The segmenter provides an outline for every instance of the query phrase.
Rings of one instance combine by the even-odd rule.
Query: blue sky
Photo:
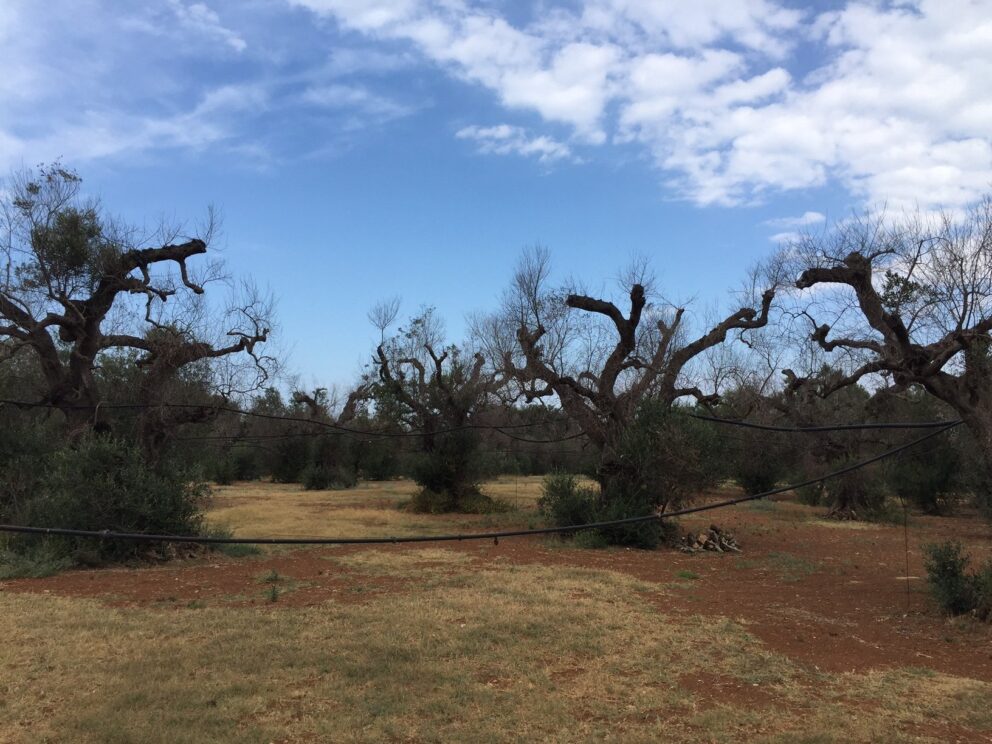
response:
[[[992,186],[992,1],[802,3],[767,0],[582,0],[532,3],[456,0],[118,0],[0,0],[0,168],[7,171],[58,158],[78,170],[109,210],[136,222],[164,215],[195,220],[213,203],[224,213],[224,254],[233,275],[252,276],[278,296],[283,342],[304,382],[348,384],[372,348],[374,335],[364,316],[373,301],[399,293],[408,313],[423,303],[436,305],[457,337],[466,312],[494,307],[522,247],[539,243],[551,248],[558,272],[604,289],[634,252],[650,257],[669,298],[722,305],[747,268],[801,223],[817,225],[866,205],[960,208]]]

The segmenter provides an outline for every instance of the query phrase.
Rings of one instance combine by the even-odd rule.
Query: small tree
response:
[[[394,411],[401,424],[409,430],[418,432],[423,458],[415,469],[414,476],[422,490],[413,507],[427,511],[472,511],[488,504],[479,489],[479,438],[477,433],[468,428],[485,410],[502,383],[498,376],[488,369],[481,353],[470,355],[456,345],[444,343],[442,324],[431,307],[410,320],[406,328],[379,344],[373,362],[376,371],[375,398],[377,406]]]

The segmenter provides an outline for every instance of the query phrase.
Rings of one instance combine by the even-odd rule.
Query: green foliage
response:
[[[310,463],[305,467],[300,475],[300,481],[303,485],[305,490],[322,490],[351,488],[357,485],[358,480],[354,472],[342,466],[335,466],[322,463]]]
[[[616,449],[612,470],[602,478],[604,501],[616,500],[641,514],[648,513],[658,506],[670,510],[684,505],[699,492],[716,484],[722,475],[714,465],[718,441],[712,426],[691,418],[678,408],[671,408],[662,402],[649,399],[641,405],[633,422],[623,434]]]
[[[969,612],[978,606],[977,581],[975,577],[965,572],[969,562],[969,558],[960,542],[948,541],[942,543],[924,545],[924,561],[932,594],[942,609],[953,615]]]
[[[659,401],[645,401],[599,473],[601,488],[597,491],[579,486],[574,476],[556,473],[546,477],[539,508],[551,524],[564,527],[583,523],[621,520],[649,515],[682,506],[703,489],[715,485],[721,474],[713,465],[716,443],[712,429]],[[596,531],[608,544],[652,549],[663,543],[675,542],[677,527],[668,520],[652,519],[601,528]]]
[[[559,472],[550,474],[545,477],[542,486],[542,495],[538,501],[538,508],[553,526],[564,527],[598,521],[596,517],[599,507],[599,493],[593,489],[579,486],[576,476],[572,474]]]
[[[576,547],[584,549],[603,549],[608,548],[610,544],[606,537],[598,530],[581,530],[574,533],[572,540],[572,544]]]
[[[249,556],[259,555],[263,553],[262,549],[256,545],[235,543],[223,544],[224,543],[213,546],[216,551],[233,558],[237,558]],[[233,537],[233,532],[226,527],[214,525],[205,525],[201,532],[205,536],[220,538],[228,538]]]
[[[781,447],[774,446],[779,443],[766,437],[747,435],[733,448],[733,455],[730,462],[731,475],[747,494],[756,494],[771,490],[787,475],[787,461]]]
[[[12,549],[0,551],[0,580],[16,578],[39,578],[52,575],[69,568],[72,564],[72,559],[63,552],[58,544],[50,539],[46,540],[42,539],[22,546],[20,550]]]
[[[53,420],[40,420],[30,416],[17,415],[6,418],[0,429],[0,517],[5,521],[14,521],[24,506],[38,490],[47,467],[47,463],[58,442],[59,433]]]
[[[436,513],[465,511],[478,508],[481,499],[485,499],[479,489],[481,474],[478,438],[474,431],[460,430],[437,436],[432,450],[424,453],[415,460],[413,467],[413,477],[422,490],[410,503],[410,510],[417,512]]]
[[[795,491],[800,502],[808,506],[819,506],[826,500],[825,490],[822,483],[815,483],[810,485],[801,487]]]
[[[678,529],[671,520],[652,519],[625,524],[603,527],[598,530],[609,544],[625,546],[649,550],[657,548],[660,544],[671,544],[676,541]],[[653,500],[648,493],[625,494],[621,493],[611,496],[608,491],[597,516],[599,521],[612,521],[644,516],[654,513]]]
[[[271,475],[274,481],[280,483],[290,483],[299,482],[301,474],[308,463],[308,452],[306,439],[302,437],[295,437],[279,440],[274,446],[274,452],[271,465]]]
[[[450,492],[437,492],[426,489],[421,489],[409,500],[401,506],[412,513],[441,514],[456,512],[468,514],[486,514],[505,513],[514,509],[513,505],[500,499],[494,499],[478,491],[464,494],[462,498],[456,502]]]
[[[825,491],[829,499],[831,516],[847,519],[885,520],[886,511],[886,495],[883,481],[878,468],[867,466],[826,482]],[[848,463],[835,463],[833,467],[840,467]]]
[[[236,481],[246,481],[257,480],[261,475],[261,464],[258,458],[257,451],[253,451],[249,446],[236,445],[228,451],[223,452],[208,461],[206,467],[206,474],[208,478],[220,485],[228,485]]]
[[[992,559],[987,559],[982,565],[974,576],[975,600],[975,613],[977,617],[988,622],[992,622]]]
[[[653,513],[654,509],[647,500],[634,498],[622,494],[606,497],[595,489],[580,486],[574,475],[562,473],[546,475],[538,505],[545,518],[554,526],[561,527],[644,516]],[[646,549],[652,549],[673,538],[677,529],[669,521],[647,520],[624,525],[617,525],[563,534],[574,535],[576,545],[586,547],[601,547],[605,545],[621,545]]]
[[[187,473],[177,468],[164,467],[157,470],[147,466],[136,447],[117,440],[88,437],[73,446],[58,450],[48,461],[37,491],[19,510],[17,518],[24,523],[44,527],[66,527],[74,529],[175,534],[198,534],[203,526],[201,509],[208,491],[203,484],[191,482]],[[123,561],[147,554],[149,544],[126,541],[46,537],[47,548],[76,562]],[[8,542],[10,549],[26,555],[37,548],[39,540],[32,536],[22,536]]]
[[[362,441],[355,444],[354,449],[354,458],[355,468],[366,480],[381,481],[393,479],[400,474],[402,465],[396,451],[395,442],[382,438],[371,441]]]

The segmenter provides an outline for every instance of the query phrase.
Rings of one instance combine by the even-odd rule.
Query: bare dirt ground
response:
[[[705,529],[712,521],[735,534],[744,552],[684,554],[673,550],[579,550],[553,541],[532,538],[446,543],[436,546],[381,545],[374,549],[386,554],[442,549],[463,553],[467,561],[459,570],[502,562],[610,570],[674,588],[660,599],[664,613],[679,616],[721,616],[741,623],[771,650],[826,672],[845,672],[902,667],[920,668],[992,682],[992,628],[965,618],[953,620],[943,617],[927,594],[920,545],[945,539],[962,540],[976,560],[992,554],[992,526],[972,515],[945,518],[913,516],[905,533],[902,525],[826,522],[819,518],[823,511],[784,501],[705,513],[682,523],[688,529]],[[363,553],[360,546],[290,550],[237,559],[215,554],[202,559],[164,566],[71,571],[51,578],[0,581],[0,591],[97,598],[109,605],[181,607],[191,604],[253,606],[276,612],[325,602],[356,603],[386,594],[412,592],[418,587],[394,576],[376,576],[350,568],[340,558]],[[732,698],[736,681],[684,679],[685,686]],[[267,577],[280,582],[280,600],[274,604],[266,592]],[[437,571],[450,571],[450,564],[437,564]]]

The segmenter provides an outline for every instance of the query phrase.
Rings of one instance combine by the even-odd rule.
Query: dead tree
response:
[[[703,354],[726,341],[729,334],[764,327],[775,292],[771,288],[762,294],[759,308],[742,307],[690,341],[684,307],[656,307],[649,303],[643,266],[627,277],[629,307],[625,313],[614,302],[580,293],[548,290],[549,255],[540,250],[525,254],[515,276],[513,289],[504,302],[504,318],[515,324],[516,349],[502,349],[503,365],[528,400],[554,396],[599,452],[598,480],[605,494],[620,468],[617,447],[644,400],[653,399],[668,407],[686,395],[704,404],[717,402],[717,392],[705,393],[685,379],[688,366]],[[574,317],[576,311],[608,321],[597,328]]]
[[[500,376],[487,367],[484,356],[479,352],[469,356],[455,344],[444,345],[441,325],[432,309],[427,309],[409,322],[407,329],[400,329],[399,335],[378,345],[373,363],[377,379],[375,399],[378,408],[391,410],[408,430],[419,433],[420,444],[426,459],[416,478],[424,489],[441,495],[447,510],[461,510],[468,501],[480,498],[475,465],[478,436],[468,428],[486,408],[502,384]]]
[[[183,367],[204,359],[216,359],[246,352],[257,361],[256,346],[267,339],[268,327],[260,312],[262,305],[254,302],[248,311],[256,321],[248,332],[236,327],[230,333],[237,339],[229,344],[214,344],[175,331],[176,323],[162,314],[166,301],[181,295],[197,297],[204,294],[206,281],[217,278],[215,267],[208,269],[205,279],[193,278],[186,262],[207,252],[207,243],[202,237],[175,241],[175,232],[153,248],[135,245],[135,232],[103,217],[96,202],[84,202],[79,195],[80,177],[58,165],[42,169],[37,177],[23,176],[16,180],[2,208],[5,263],[0,295],[0,334],[7,357],[22,353],[35,354],[43,382],[38,399],[64,412],[70,437],[100,426],[100,397],[93,374],[101,354],[113,349],[130,348],[145,351],[143,395],[154,399],[163,382]]]
[[[900,389],[916,383],[955,410],[979,443],[986,479],[983,491],[988,492],[992,476],[992,198],[987,197],[961,218],[947,213],[934,217],[915,215],[892,221],[884,215],[870,215],[846,223],[825,235],[805,236],[790,248],[791,260],[799,262],[798,290],[827,285],[800,313],[812,323],[812,339],[825,351],[845,354],[846,372],[832,380],[803,379],[785,370],[792,386],[811,385],[823,396],[875,374]],[[844,291],[830,292],[830,284]]]

